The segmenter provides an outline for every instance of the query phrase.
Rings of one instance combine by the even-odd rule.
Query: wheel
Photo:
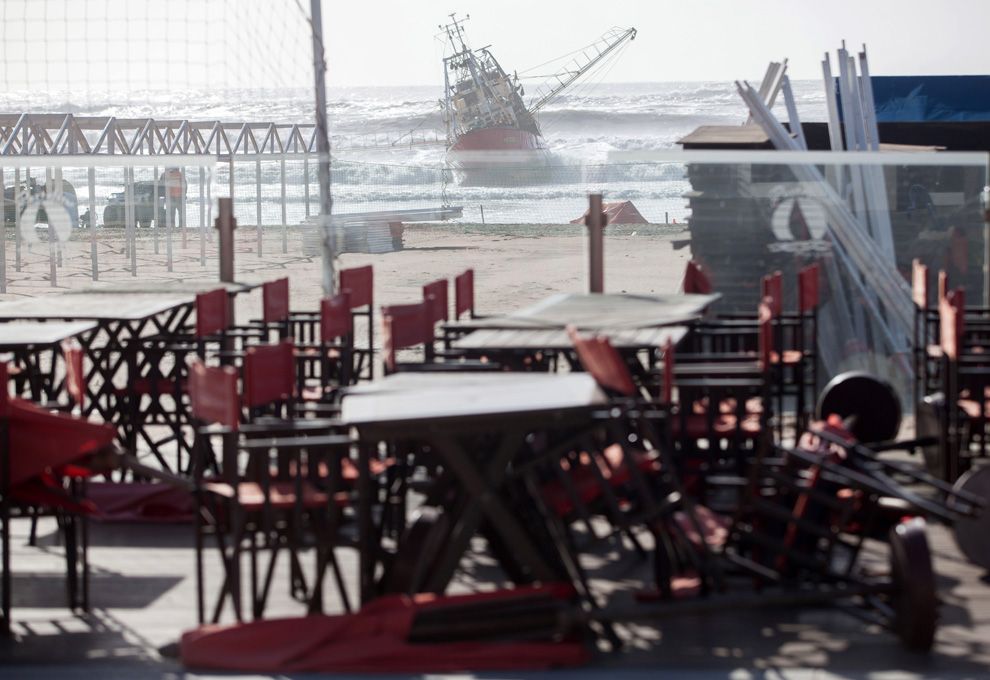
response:
[[[899,432],[902,412],[899,399],[895,390],[889,383],[862,371],[849,371],[834,377],[825,387],[819,396],[816,413],[817,417],[823,420],[832,415],[837,415],[844,420],[851,419],[850,431],[858,441],[865,443],[893,440]]]
[[[913,651],[927,652],[932,648],[937,624],[937,602],[935,580],[931,557],[925,532],[925,521],[920,518],[913,518],[894,527],[889,533],[890,549],[891,575],[894,588],[892,603],[894,611],[893,629],[905,647]]]
[[[990,508],[985,508],[975,517],[964,516],[955,522],[953,528],[956,543],[963,555],[971,562],[990,571]],[[971,469],[962,475],[954,485],[954,489],[968,492],[983,498],[990,502],[990,466],[985,466]]]

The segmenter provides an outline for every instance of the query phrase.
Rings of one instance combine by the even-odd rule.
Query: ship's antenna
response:
[[[456,50],[459,42],[461,52],[466,52],[468,48],[464,39],[461,24],[470,19],[470,15],[466,14],[464,19],[457,20],[456,13],[450,13],[451,23],[445,26],[441,25],[439,28],[446,31],[449,40]]]

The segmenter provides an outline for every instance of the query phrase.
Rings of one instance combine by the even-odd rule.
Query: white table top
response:
[[[109,295],[105,293],[79,293],[50,295],[0,303],[0,319],[75,320],[114,321],[134,321],[146,319],[179,306],[193,303],[196,297],[190,293],[170,293],[154,294],[142,293]]]
[[[184,294],[197,294],[223,288],[230,293],[240,293],[250,291],[262,285],[239,282],[220,282],[216,280],[168,280],[116,281],[111,283],[66,291],[66,295],[119,294],[163,294],[167,295]]]
[[[484,328],[473,331],[451,343],[454,349],[465,350],[519,350],[524,351],[547,350],[565,351],[571,349],[573,345],[566,331],[559,329],[504,329]],[[665,327],[622,330],[598,329],[595,333],[609,338],[613,346],[619,349],[628,349],[661,348],[668,342],[676,346],[688,332],[687,326],[663,326]]]
[[[341,420],[352,425],[448,419],[465,419],[588,408],[608,404],[608,399],[588,374],[496,373],[445,373],[411,372],[395,374],[376,381],[349,388],[342,401]]]
[[[78,336],[91,331],[97,328],[97,323],[85,321],[77,322],[51,322],[47,323],[14,321],[0,324],[0,347],[11,349],[18,347],[28,347],[34,345],[54,345],[66,339]]]
[[[551,296],[535,304],[507,314],[452,323],[451,327],[464,330],[473,328],[504,329],[522,328],[535,329],[562,329],[572,325],[583,330],[607,329],[612,330],[646,328],[684,324],[700,317],[708,307],[718,299],[718,295],[681,294],[671,295],[593,294],[577,294],[563,293]]]

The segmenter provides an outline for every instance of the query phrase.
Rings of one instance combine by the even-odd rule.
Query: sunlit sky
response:
[[[866,42],[874,74],[990,74],[990,50],[986,36],[990,26],[990,0],[681,0],[421,0],[367,0],[363,2],[324,2],[331,84],[434,84],[443,78],[437,65],[442,46],[432,37],[451,11],[472,15],[467,27],[473,45],[490,44],[505,68],[523,70],[590,42],[610,26],[636,26],[640,35],[609,72],[607,81],[727,80],[759,77],[769,61],[789,57],[792,78],[819,78],[822,55],[845,39],[850,49]]]
[[[990,74],[990,52],[985,35],[990,28],[990,0],[667,0],[322,0],[330,86],[438,85],[444,78],[440,62],[444,48],[438,27],[454,11],[471,17],[466,26],[472,46],[490,45],[506,70],[522,72],[588,44],[612,26],[635,26],[640,34],[602,78],[607,82],[759,79],[769,61],[789,57],[791,78],[819,79],[822,55],[845,39],[852,50],[866,42],[874,74]],[[0,0],[0,89],[40,89],[76,92],[86,87],[117,91],[154,88],[166,91],[195,88],[308,86],[312,81],[312,53],[303,11],[308,12],[308,0]]]

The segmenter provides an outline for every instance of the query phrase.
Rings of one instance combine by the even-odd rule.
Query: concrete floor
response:
[[[731,611],[665,620],[658,625],[621,626],[619,631],[627,644],[620,652],[601,652],[587,668],[549,673],[494,673],[456,676],[498,678],[590,677],[651,678],[796,678],[990,678],[990,582],[983,572],[962,560],[947,529],[932,526],[930,537],[935,554],[941,600],[941,623],[934,652],[927,657],[904,651],[893,635],[833,609]],[[27,546],[28,521],[16,521],[13,535],[14,595],[14,637],[0,642],[0,678],[128,678],[271,677],[214,675],[184,672],[176,662],[158,652],[195,624],[195,585],[191,525],[91,525],[91,613],[76,617],[65,609],[63,557],[52,520],[42,520],[39,547]],[[593,581],[597,588],[638,588],[643,581],[645,564],[631,555],[611,563],[607,577],[612,585]],[[485,553],[467,557],[453,589],[468,589],[498,574]],[[302,614],[301,605],[288,598],[285,586],[275,589],[268,616]],[[339,552],[353,589],[356,562],[352,551]],[[215,576],[218,565],[210,565],[209,574]]]

